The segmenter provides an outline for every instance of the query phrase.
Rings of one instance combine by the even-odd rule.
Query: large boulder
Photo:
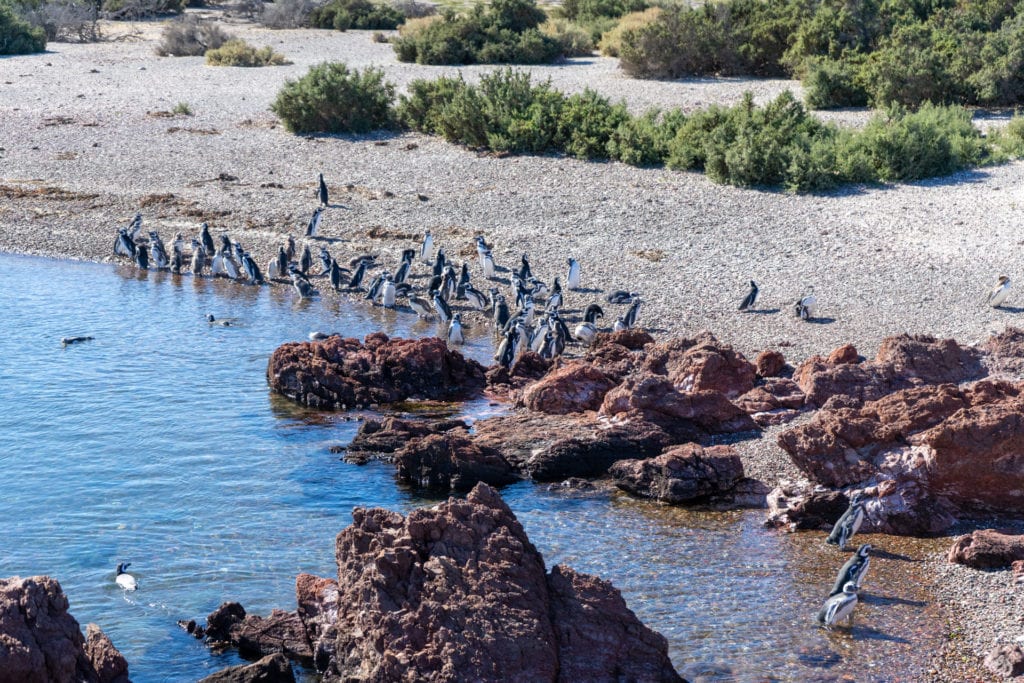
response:
[[[48,576],[0,578],[0,683],[48,683],[52,681],[72,681],[88,683],[127,683],[128,668],[124,659],[98,627],[90,623],[88,642],[83,636],[78,622],[68,611],[69,603],[58,581]]]
[[[654,499],[673,504],[690,503],[729,492],[744,476],[742,461],[734,449],[729,446],[712,446],[706,448],[694,443],[672,447],[657,457],[644,460],[623,460],[613,464],[609,471],[618,487],[636,496]]]
[[[948,554],[948,561],[980,569],[989,569],[1010,567],[1014,562],[1024,560],[1024,535],[1004,534],[991,529],[974,531],[970,534],[958,537],[953,544]]]
[[[380,419],[368,419],[361,423],[356,435],[348,446],[343,448],[346,461],[361,464],[373,459],[390,460],[395,452],[402,449],[413,439],[452,431],[464,433],[469,430],[469,425],[461,420],[450,419],[434,421],[398,418],[393,416]]]
[[[733,401],[735,405],[748,414],[761,427],[782,424],[797,417],[804,406],[805,394],[793,380],[786,378],[770,378]]]
[[[266,375],[273,390],[293,400],[317,409],[344,409],[414,399],[437,399],[450,400],[472,397],[485,386],[484,368],[480,364],[449,349],[444,341],[438,338],[408,339],[390,339],[381,332],[367,335],[364,344],[355,339],[334,336],[322,341],[289,343],[279,347],[271,354]]]
[[[294,683],[295,679],[293,670],[290,661],[282,654],[278,653],[266,656],[251,664],[233,666],[215,673],[200,680],[199,683]]]
[[[612,585],[561,567],[546,575],[543,560],[506,504],[494,490],[481,483],[466,497],[403,516],[383,509],[355,509],[353,525],[338,534],[335,551],[339,569],[335,620],[326,628],[320,627],[317,664],[326,681],[430,680],[523,681],[632,680],[679,681],[667,656],[667,641],[638,622]]]
[[[1013,376],[1017,378],[1024,378],[1024,330],[1008,326],[1004,331],[989,338],[983,347],[985,364],[992,372]]]
[[[339,594],[337,580],[319,577],[303,573],[296,578],[296,591],[297,613],[305,629],[307,638],[314,650],[314,663],[319,670],[326,670],[333,654],[334,626],[337,619]]]
[[[236,647],[244,657],[259,658],[270,654],[279,653],[300,661],[311,662],[313,655],[304,624],[297,613],[274,609],[267,617],[248,614],[238,602],[225,602],[207,617],[206,635],[209,643],[218,646],[230,645]]]
[[[618,383],[593,365],[582,361],[570,361],[548,372],[543,378],[527,387],[523,392],[522,403],[530,410],[554,414],[578,413],[599,408],[606,393]]]
[[[730,346],[720,342],[708,332],[702,332],[694,339],[675,338],[646,348],[645,370],[654,374],[666,375],[679,390],[685,392],[716,391],[731,399],[737,397],[753,388],[756,377],[756,367]]]
[[[401,449],[395,453],[398,481],[433,490],[469,490],[480,481],[496,486],[508,484],[517,480],[511,466],[495,448],[480,445],[463,433],[434,434],[412,439]]]

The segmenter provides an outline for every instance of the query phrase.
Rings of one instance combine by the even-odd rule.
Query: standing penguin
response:
[[[853,497],[848,508],[837,521],[827,539],[827,544],[839,544],[840,549],[845,551],[847,542],[857,533],[863,522],[865,515],[863,499],[863,494],[858,492]]]
[[[135,260],[137,266],[143,270],[148,270],[149,266],[149,258],[147,246],[144,244],[139,244],[136,249]]]
[[[200,276],[206,265],[206,254],[204,248],[197,239],[192,239],[192,252],[191,269],[194,276]]]
[[[201,230],[199,239],[206,254],[209,255],[214,254],[216,250],[215,244],[211,234],[207,223],[203,222],[201,225]]]
[[[380,298],[382,305],[386,308],[394,308],[396,300],[396,286],[389,274],[385,274],[383,283],[380,292]]]
[[[627,328],[634,328],[640,307],[643,302],[639,297],[635,297],[632,301],[630,307],[622,318],[622,320]]]
[[[328,189],[322,173],[320,173],[318,180],[318,196],[322,207],[326,207],[329,206],[328,195]]]
[[[300,258],[299,265],[299,270],[304,275],[308,275],[308,272],[311,267],[313,262],[311,252],[308,245],[304,245],[303,251]]]
[[[839,572],[836,580],[829,597],[836,595],[842,592],[845,585],[851,582],[859,589],[867,572],[870,562],[870,552],[873,547],[869,544],[862,544],[854,554],[842,567]]]
[[[816,314],[818,301],[813,287],[809,287],[807,290],[796,303],[794,310],[795,315],[803,320],[813,319]]]
[[[596,304],[590,304],[587,308],[584,315],[584,322],[580,323],[575,329],[573,335],[580,342],[588,346],[592,343],[597,333],[596,320],[604,315],[600,306]]]
[[[490,249],[487,249],[480,257],[480,262],[484,277],[489,279],[495,277],[495,266],[492,253]]]
[[[464,344],[464,337],[461,319],[461,313],[456,313],[450,322],[447,333],[447,339],[449,344],[459,345]]]
[[[343,284],[343,279],[342,270],[336,260],[332,259],[329,273],[329,277],[332,288],[336,291],[340,291]]]
[[[432,301],[434,309],[442,322],[447,322],[452,319],[452,312],[450,307],[446,301],[442,298],[441,293],[436,290],[432,292]]]
[[[568,270],[568,274],[566,280],[566,286],[571,290],[578,290],[581,286],[581,267],[577,260],[573,258],[567,258]]]
[[[854,609],[858,601],[856,583],[848,582],[843,586],[842,592],[828,598],[819,612],[817,619],[823,626],[830,629],[844,619],[848,618],[851,624]]]
[[[172,274],[180,274],[182,269],[184,260],[181,247],[176,240],[172,245],[172,254],[170,264]]]
[[[1003,275],[999,277],[995,286],[990,292],[987,298],[988,305],[994,308],[1000,307],[1005,301],[1008,296],[1010,285],[1010,277]]]
[[[421,244],[420,253],[420,258],[422,262],[429,265],[432,261],[434,257],[434,244],[433,237],[430,230],[426,230]]]
[[[742,311],[751,309],[754,306],[759,293],[759,289],[756,283],[752,279],[750,282],[750,290],[739,306],[738,310]]]

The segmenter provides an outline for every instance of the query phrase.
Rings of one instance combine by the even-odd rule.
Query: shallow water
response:
[[[390,465],[347,465],[327,448],[350,440],[359,424],[343,416],[306,411],[269,394],[264,375],[268,354],[283,341],[304,339],[310,330],[339,331],[354,337],[379,329],[396,336],[431,334],[433,325],[415,322],[414,316],[351,302],[297,302],[289,287],[254,288],[221,281],[138,272],[131,268],[0,255],[0,306],[8,322],[0,339],[0,466],[5,478],[0,505],[0,576],[48,574],[60,579],[80,623],[98,622],[128,659],[135,683],[193,680],[239,660],[232,652],[216,656],[175,626],[177,618],[201,619],[225,599],[238,600],[254,613],[294,607],[294,577],[300,572],[333,576],[333,538],[351,519],[351,508],[361,504],[405,511],[436,501],[395,485]],[[549,565],[565,563],[612,581],[643,620],[668,638],[676,667],[716,663],[732,670],[715,681],[914,680],[941,639],[943,625],[915,576],[919,558],[935,544],[880,537],[871,541],[892,554],[874,560],[852,634],[819,630],[812,619],[845,556],[823,542],[823,534],[783,535],[761,528],[762,512],[704,513],[661,506],[610,494],[573,496],[524,482],[502,492]],[[130,560],[141,589],[126,595],[113,582],[115,564]],[[492,347],[484,329],[465,347],[468,354],[486,363]],[[90,334],[95,340],[62,348],[61,337]],[[206,313],[238,321],[227,328],[207,324]],[[465,407],[471,415],[490,410],[484,402]]]

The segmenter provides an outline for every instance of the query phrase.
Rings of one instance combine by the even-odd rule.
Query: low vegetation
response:
[[[167,24],[162,32],[160,41],[155,49],[157,54],[163,56],[204,56],[208,51],[217,49],[234,38],[215,23],[201,20],[190,15]]]
[[[546,19],[545,13],[536,6],[534,0],[493,0],[488,4],[477,3],[469,12],[459,14],[453,10],[446,10],[439,20],[420,24],[417,30],[404,32],[393,44],[398,60],[425,64],[454,64],[499,63],[538,64],[551,62],[562,54],[562,46],[558,40],[542,33],[538,28]]]
[[[291,63],[281,54],[277,53],[270,47],[257,48],[240,39],[234,39],[226,42],[221,47],[209,50],[205,53],[206,65],[215,66],[255,67],[284,65]]]
[[[32,26],[29,22],[22,18],[12,5],[5,0],[0,0],[0,55],[26,54],[45,51],[46,45],[46,34],[42,28]]]
[[[319,132],[334,133],[363,133],[390,126],[392,122],[392,104],[395,94],[394,85],[385,82],[382,70],[370,67],[362,71],[351,70],[343,63],[324,63],[314,66],[300,79],[287,81],[270,108],[282,121],[287,129],[295,133]]]
[[[377,30],[388,30],[397,28],[405,19],[405,15],[399,10],[388,4],[366,0],[330,0],[329,2],[314,9],[310,16],[309,25],[316,28],[327,28],[342,31],[350,29]]]

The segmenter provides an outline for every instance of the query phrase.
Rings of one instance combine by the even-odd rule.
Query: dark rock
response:
[[[447,420],[433,421],[404,419],[393,417],[387,417],[380,420],[368,419],[362,423],[356,435],[346,449],[346,461],[362,464],[372,459],[387,459],[397,451],[405,447],[412,439],[453,431],[466,433],[470,426],[461,420]]]
[[[410,399],[463,399],[477,394],[485,385],[484,367],[447,348],[444,341],[438,338],[392,339],[381,333],[367,335],[364,345],[355,339],[333,336],[321,341],[284,344],[275,350],[269,359],[267,374],[271,389],[291,399],[317,409],[344,409],[367,405],[390,403]]]
[[[776,377],[782,373],[786,366],[785,358],[781,352],[774,350],[764,350],[755,358],[755,365],[757,376],[763,378],[767,378]]]
[[[1009,567],[1015,562],[1024,560],[1024,535],[1013,535],[1003,534],[991,529],[974,531],[970,534],[958,537],[948,553],[948,561],[980,569],[992,569]]]
[[[275,653],[282,653],[289,657],[305,661],[312,661],[313,653],[303,623],[296,612],[274,610],[266,617],[247,614],[242,606],[234,601],[222,604],[208,616],[206,629],[208,640],[213,644],[229,644],[237,648],[243,656],[253,658],[261,657]]]
[[[523,392],[522,402],[530,410],[554,414],[578,413],[599,408],[606,393],[615,386],[616,382],[592,365],[581,361],[571,361],[560,366],[556,367],[540,380],[528,386]]]
[[[547,485],[546,490],[551,492],[572,493],[593,493],[598,491],[598,487],[588,480],[576,477],[571,477],[565,480]]]
[[[654,499],[673,504],[689,503],[730,491],[744,475],[742,462],[735,450],[728,446],[713,446],[705,448],[693,443],[673,447],[656,457],[644,460],[622,460],[612,465],[609,471],[618,487],[636,496]]]
[[[264,657],[251,664],[230,667],[201,679],[198,683],[294,683],[295,679],[293,670],[290,662],[283,654],[275,653]]]
[[[399,481],[434,490],[469,490],[480,481],[496,486],[512,483],[517,479],[510,465],[496,449],[478,444],[467,436],[455,433],[445,433],[413,438],[400,450],[395,453]]]
[[[769,512],[768,516],[769,524],[776,526],[785,526],[792,530],[830,529],[849,506],[849,499],[843,492],[801,487],[790,484],[781,486],[771,491],[767,497]]]
[[[1024,651],[1018,644],[1006,644],[1002,645],[996,645],[984,659],[984,666],[996,675],[1006,678],[1021,677],[1024,673]]]
[[[87,625],[86,632],[85,652],[97,675],[100,683],[130,683],[129,678],[128,664],[125,658],[114,646],[108,636],[102,631],[98,625],[91,623]]]

